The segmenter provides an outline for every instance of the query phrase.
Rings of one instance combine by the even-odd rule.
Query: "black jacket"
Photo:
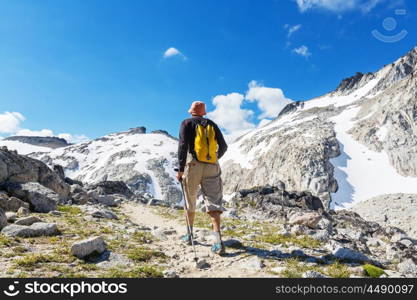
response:
[[[214,128],[217,142],[219,147],[218,152],[218,158],[220,159],[224,154],[227,150],[227,145],[223,136],[223,135],[217,125],[212,121],[206,118],[198,116],[194,116],[191,118],[189,118],[183,121],[180,128],[179,137],[178,157],[179,163],[179,171],[183,172],[185,168],[188,153],[194,154],[194,143],[197,123],[202,125],[211,124]]]

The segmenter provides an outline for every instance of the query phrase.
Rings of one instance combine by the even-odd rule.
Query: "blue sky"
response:
[[[197,0],[156,0],[150,1],[128,0],[121,1],[109,0],[0,0],[0,135],[23,134],[49,134],[70,133],[74,140],[83,139],[82,135],[92,138],[142,125],[150,130],[164,129],[177,136],[179,122],[187,116],[187,110],[192,100],[202,100],[208,104],[209,116],[219,122],[228,135],[251,129],[273,118],[274,113],[289,101],[307,100],[333,90],[341,80],[358,72],[374,71],[404,54],[417,44],[417,2],[412,0]],[[407,35],[396,43],[385,43],[373,37],[371,31],[375,29],[389,37],[407,29]],[[406,9],[406,14],[397,15],[395,9]]]

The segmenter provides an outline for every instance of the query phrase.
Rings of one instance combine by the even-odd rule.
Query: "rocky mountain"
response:
[[[48,152],[55,148],[62,146],[68,146],[69,144],[64,140],[58,138],[50,137],[41,137],[19,136],[12,136],[4,139],[0,139],[0,147],[6,147],[10,150],[14,150],[18,152],[18,153],[22,155],[26,155],[35,152]]]
[[[49,137],[29,136],[11,136],[13,137],[8,137],[3,140],[4,141],[15,141],[32,145],[41,147],[45,147],[54,149],[71,145],[65,139],[57,137]]]
[[[284,183],[289,190],[300,191],[308,191],[323,200],[327,208],[349,208],[354,203],[385,194],[405,193],[417,195],[417,46],[404,56],[374,73],[359,73],[342,81],[335,91],[318,98],[303,102],[292,103],[285,107],[276,119],[270,123],[243,136],[229,146],[229,150],[222,160],[223,177],[227,194],[241,189],[268,184],[276,185],[280,182]]]
[[[30,154],[31,157],[39,159],[51,167],[58,165],[62,166],[66,177],[91,185],[106,181],[121,181],[127,184],[130,189],[137,194],[144,195],[149,198],[154,198],[172,203],[180,202],[181,192],[176,181],[174,168],[177,167],[177,140],[164,131],[159,130],[147,133],[145,127],[137,127],[125,132],[110,134],[101,138],[83,143],[55,149],[48,152],[39,152]]]

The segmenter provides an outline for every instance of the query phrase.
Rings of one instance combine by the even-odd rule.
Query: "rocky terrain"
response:
[[[48,137],[26,136],[11,136],[13,137],[8,137],[3,140],[6,141],[15,141],[23,143],[30,144],[35,146],[46,147],[54,149],[71,145],[65,139],[56,137]]]
[[[0,184],[0,261],[2,265],[0,276],[5,277],[304,277],[308,278],[329,277],[417,277],[417,242],[398,228],[366,221],[352,211],[326,211],[321,200],[309,192],[287,192],[284,182],[277,182],[277,186],[265,186],[237,191],[225,204],[228,209],[223,218],[223,238],[227,247],[227,255],[220,257],[209,253],[212,240],[209,217],[205,214],[198,212],[195,227],[197,246],[198,264],[195,263],[192,248],[182,244],[178,238],[186,231],[182,210],[163,201],[151,201],[133,193],[129,187],[122,182],[105,181],[92,185],[71,181],[62,176],[62,170],[58,167],[51,169],[41,162],[2,148],[0,152],[1,179]],[[29,172],[34,167],[37,172]]]
[[[65,176],[88,184],[96,184],[103,181],[122,181],[136,194],[146,197],[156,198],[160,200],[175,203],[181,199],[181,194],[178,183],[176,182],[174,169],[177,165],[177,140],[164,131],[160,130],[148,133],[144,127],[137,127],[125,132],[111,134],[101,138],[87,142],[46,152],[30,153],[31,157],[41,160],[49,166],[61,165]]]
[[[64,145],[63,141],[50,139],[18,137],[0,141],[0,162],[0,276],[5,277],[345,277],[417,277],[416,205],[417,185],[417,95],[416,85],[417,53],[416,47],[402,58],[374,73],[359,73],[342,81],[334,92],[310,101],[288,104],[272,122],[241,137],[229,146],[229,150],[221,162],[226,196],[222,227],[227,254],[221,257],[211,254],[210,220],[206,214],[198,213],[195,227],[198,261],[195,265],[192,248],[182,245],[178,238],[186,231],[181,206],[182,195],[173,170],[177,165],[177,140],[161,129],[148,134],[143,126],[76,145]]]
[[[300,103],[292,103],[285,107],[275,120],[263,127],[250,132],[233,143],[222,160],[223,174],[226,192],[231,193],[241,189],[267,184],[274,185],[278,181],[283,181],[290,190],[299,191],[305,190],[322,199],[326,208],[349,208],[354,203],[385,194],[402,193],[417,194],[417,89],[417,46],[403,57],[374,73],[359,73],[342,81],[335,91],[321,97]]]
[[[352,210],[360,215],[367,220],[379,223],[388,226],[394,226],[400,228],[416,240],[417,238],[417,194],[388,194],[369,199],[361,202],[355,205]]]

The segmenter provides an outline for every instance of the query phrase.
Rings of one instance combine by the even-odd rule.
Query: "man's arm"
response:
[[[186,123],[187,122],[183,121],[180,128],[179,135],[178,157],[179,163],[179,172],[184,172],[185,167],[187,158],[188,148],[188,134],[186,128]]]
[[[218,153],[218,157],[219,159],[224,155],[227,150],[228,147],[223,135],[221,131],[218,127],[217,124],[213,124],[215,125],[214,128],[215,129],[217,142],[219,146]]]

